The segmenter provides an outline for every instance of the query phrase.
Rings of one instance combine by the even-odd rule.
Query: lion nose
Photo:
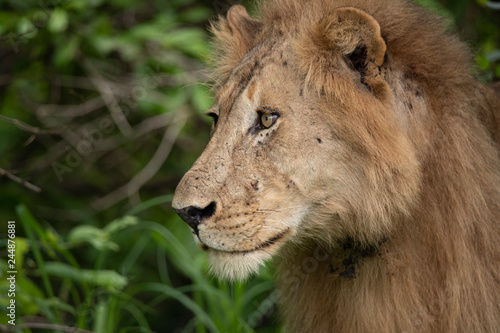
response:
[[[210,217],[214,214],[216,206],[216,202],[212,202],[204,208],[200,208],[192,206],[187,207],[180,209],[174,209],[177,213],[195,232],[198,236],[198,225],[206,219]]]

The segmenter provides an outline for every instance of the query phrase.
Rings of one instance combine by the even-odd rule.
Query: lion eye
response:
[[[218,115],[215,113],[214,113],[211,112],[206,114],[209,116],[213,119],[213,126],[215,127],[218,121]]]
[[[262,113],[260,117],[260,122],[263,128],[270,128],[276,121],[278,117],[278,115],[276,114],[265,112],[266,113]]]

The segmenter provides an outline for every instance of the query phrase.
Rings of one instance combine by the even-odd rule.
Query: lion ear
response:
[[[306,33],[309,43],[314,42],[314,51],[322,57],[320,62],[325,68],[320,68],[324,73],[327,64],[334,68],[346,68],[359,74],[360,81],[369,87],[372,92],[376,93],[381,83],[381,69],[384,64],[387,46],[382,36],[379,23],[369,14],[359,9],[352,7],[342,7],[334,10],[319,21],[317,25]],[[300,50],[305,51],[304,38]],[[302,52],[303,56],[308,56],[306,52]],[[309,69],[314,68],[310,62]]]
[[[228,25],[234,37],[238,39],[246,49],[247,53],[251,47],[255,38],[255,36],[260,30],[262,23],[250,17],[244,7],[240,5],[235,5],[230,8],[227,14],[227,19]]]
[[[221,18],[212,24],[212,32],[214,36],[214,43],[215,49],[213,61],[215,65],[216,74],[219,80],[226,80],[232,70],[254,46],[256,35],[260,32],[262,24],[261,22],[250,17],[244,7],[240,5],[235,5],[229,9],[226,18]]]

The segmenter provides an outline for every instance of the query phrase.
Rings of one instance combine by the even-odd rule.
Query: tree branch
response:
[[[100,108],[106,104],[100,96],[84,102],[84,103],[73,105],[52,105],[50,104],[42,105],[37,109],[36,113],[38,117],[45,117],[49,115],[55,115],[59,117],[68,117],[72,118],[82,116],[87,114]]]
[[[120,201],[135,194],[148,181],[156,174],[167,158],[175,141],[180,131],[184,125],[187,119],[185,112],[177,112],[177,113],[172,123],[165,132],[161,142],[152,158],[146,166],[127,184],[106,195],[106,196],[95,201],[91,205],[92,207],[99,211],[106,209]]]
[[[85,61],[84,65],[89,73],[90,73],[89,78],[99,92],[101,96],[109,110],[112,118],[115,123],[121,132],[125,137],[129,137],[133,132],[133,130],[131,126],[128,122],[118,102],[113,93],[113,91],[110,85],[99,73],[96,68],[92,65],[90,61]]]
[[[20,129],[27,132],[32,133],[36,135],[60,135],[60,131],[48,130],[43,130],[37,127],[32,126],[17,119],[8,117],[1,115],[0,116],[0,120],[10,123],[14,125]]]
[[[41,193],[42,189],[38,186],[34,185],[27,181],[21,178],[16,176],[12,173],[8,171],[1,168],[0,169],[0,174],[1,176],[5,176],[10,179],[14,181],[37,193]]]

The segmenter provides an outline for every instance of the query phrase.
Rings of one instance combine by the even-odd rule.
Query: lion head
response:
[[[421,172],[417,157],[419,151],[412,141],[407,117],[408,103],[402,103],[396,94],[402,88],[393,83],[398,73],[388,76],[392,69],[387,62],[387,46],[377,21],[367,12],[351,7],[332,8],[328,13],[313,11],[300,19],[310,23],[297,25],[292,29],[270,24],[265,25],[249,16],[243,7],[235,5],[213,28],[219,48],[216,58],[217,77],[220,82],[214,104],[207,113],[214,119],[212,135],[206,149],[178,185],[172,205],[181,217],[188,223],[201,247],[207,251],[212,271],[222,278],[241,279],[256,271],[260,265],[273,256],[288,253],[287,248],[312,240],[332,245],[348,238],[363,244],[375,244],[388,235],[415,206],[421,182]],[[425,102],[413,96],[412,108],[425,108]]]

